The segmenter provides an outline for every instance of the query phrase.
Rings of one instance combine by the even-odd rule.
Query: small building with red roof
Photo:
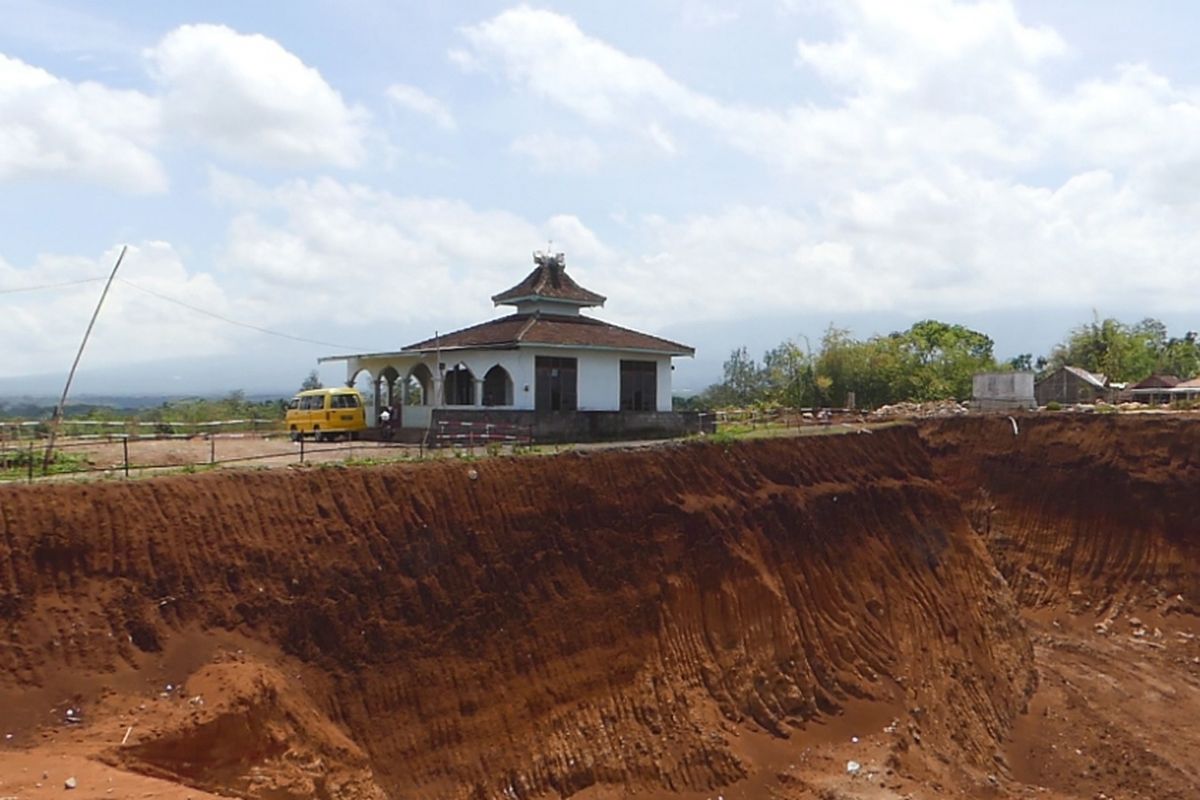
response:
[[[387,406],[398,412],[400,429],[430,430],[449,421],[482,420],[561,431],[617,427],[629,431],[629,425],[674,428],[681,423],[672,417],[672,358],[694,356],[691,346],[601,321],[582,312],[605,304],[606,297],[581,286],[567,273],[564,254],[534,253],[534,268],[520,283],[491,297],[495,306],[513,306],[513,313],[448,333],[440,333],[395,351],[331,356],[320,361],[345,361],[349,386],[365,373],[371,375],[373,419]],[[593,419],[568,419],[582,415]]]

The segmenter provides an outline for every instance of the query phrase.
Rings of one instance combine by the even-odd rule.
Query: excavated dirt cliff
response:
[[[1184,800],[1200,797],[1200,780],[1193,766],[1200,739],[1194,720],[1200,716],[1200,420],[1193,415],[1083,416],[1053,414],[1008,418],[963,418],[923,424],[920,429],[939,480],[957,494],[1023,608],[1034,641],[1040,688],[1014,729],[1007,751],[1013,779],[1071,798],[1151,797]]]
[[[1009,780],[1005,749],[1036,684],[1031,643],[1013,596],[958,499],[971,479],[943,486],[914,427],[897,427],[866,434],[422,465],[229,472],[151,480],[0,488],[0,707],[7,709],[0,752],[0,794],[61,792],[61,774],[37,779],[39,752],[97,768],[85,780],[148,780],[125,787],[144,796],[174,797],[171,786],[245,797],[533,798],[538,797],[810,797],[989,796]],[[1106,545],[1097,553],[1016,583],[1023,599],[1053,598],[1105,564],[1125,579],[1188,580],[1185,543],[1172,544],[1174,515],[1160,509],[1152,519],[1164,542],[1150,550]],[[1085,522],[1069,521],[1085,504],[1079,486],[1074,497],[1039,494],[1034,532],[1000,548],[1011,576],[1059,546],[1038,532],[1062,522],[1076,541],[1099,534],[1102,519],[1135,519],[1114,505],[1089,510]],[[1017,490],[1016,473],[1039,459],[1031,450],[971,467],[965,440],[923,431],[944,465],[979,470],[997,503]],[[1115,463],[1104,479],[1122,481]]]
[[[1052,605],[1073,598],[1104,604],[1140,598],[1148,592],[1195,599],[1200,583],[1200,419],[1182,416],[1029,415],[1018,418],[970,417],[924,423],[920,431],[941,482],[959,494],[975,526],[986,538],[997,563],[1024,606]]]

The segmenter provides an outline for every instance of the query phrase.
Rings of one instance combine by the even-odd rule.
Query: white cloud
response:
[[[93,82],[72,83],[19,60],[0,54],[0,180],[41,175],[76,177],[137,192],[157,192],[166,189],[167,178],[153,151],[158,138],[159,107],[156,100],[138,92],[112,89]]]
[[[101,368],[112,365],[209,355],[230,351],[244,332],[210,317],[203,316],[135,289],[124,281],[209,310],[242,319],[254,319],[254,308],[232,302],[212,274],[187,270],[178,252],[167,242],[143,241],[130,247],[90,338],[85,358],[89,368]],[[0,337],[10,344],[10,350],[0,366],[0,377],[67,371],[101,291],[103,282],[96,281],[63,288],[0,295]],[[54,254],[41,255],[33,264],[19,269],[0,259],[0,289],[46,285],[106,276],[118,254],[115,248],[95,258]]]
[[[1179,289],[1188,285],[1200,252],[1200,241],[1189,222],[1195,211],[1152,202],[1135,187],[1119,183],[1109,171],[1093,171],[1073,177],[1052,190],[960,172],[948,177],[908,179],[881,187],[852,192],[812,213],[790,213],[767,207],[733,206],[713,214],[687,215],[677,220],[649,217],[640,224],[643,256],[622,252],[608,276],[609,309],[624,319],[655,323],[740,318],[816,311],[834,320],[840,314],[870,311],[901,312],[912,316],[1006,309],[1053,309],[1066,307],[1139,308],[1183,312],[1195,305],[1190,294]],[[678,303],[663,303],[663,297],[679,297]]]
[[[577,114],[590,122],[622,129],[654,140],[655,115],[661,107],[677,114],[696,116],[704,114],[713,103],[669,77],[660,67],[646,59],[630,56],[598,39],[584,34],[570,17],[522,6],[506,11],[483,23],[464,29],[463,34],[473,50],[454,59],[475,69],[489,63],[496,63],[511,82]]]
[[[595,235],[573,215],[557,215],[540,224],[507,212],[476,209],[462,201],[431,197],[411,197],[327,178],[314,181],[294,180],[255,194],[233,180],[221,184],[232,189],[228,203],[249,199],[251,204],[233,221],[222,260],[225,271],[248,283],[252,294],[270,294],[276,307],[294,319],[318,319],[332,308],[343,309],[358,322],[430,325],[472,322],[493,315],[489,297],[515,283],[532,268],[528,254],[553,238],[556,249],[592,255],[606,252]]]
[[[1109,157],[1127,163],[1160,154],[1166,144],[1192,152],[1200,123],[1200,94],[1181,90],[1143,65],[1121,68],[1115,80],[1095,80],[1064,94],[1048,87],[1039,72],[1045,63],[1068,53],[1068,46],[1055,30],[1023,23],[1008,0],[964,4],[945,0],[919,0],[900,4],[883,0],[859,0],[834,6],[840,34],[828,41],[798,41],[797,63],[825,80],[834,96],[833,102],[782,107],[753,107],[725,101],[690,88],[647,58],[631,55],[581,30],[570,17],[521,5],[462,31],[470,50],[462,57],[477,69],[491,64],[512,84],[599,127],[643,137],[667,154],[675,153],[674,138],[664,132],[671,119],[708,131],[724,143],[758,159],[846,187],[863,180],[887,181],[953,166],[985,170],[1039,167],[1061,157],[1081,167],[1107,166]]]
[[[389,101],[403,109],[428,117],[444,130],[455,130],[457,126],[454,116],[445,104],[416,87],[398,83],[388,87],[385,93]]]
[[[531,160],[538,170],[548,173],[577,173],[590,174],[597,172],[602,160],[602,154],[599,146],[589,137],[570,137],[550,132],[538,132],[522,136],[512,142],[509,148],[511,152]]]
[[[253,162],[287,166],[303,165],[360,166],[366,157],[367,114],[362,108],[348,105],[317,71],[269,37],[241,34],[223,25],[184,25],[172,31],[145,53],[161,86],[165,122],[172,130],[231,156]]]
[[[832,5],[837,32],[826,41],[798,41],[797,64],[825,81],[831,98],[822,104],[756,108],[724,101],[691,88],[647,58],[631,55],[585,32],[569,17],[520,5],[463,31],[473,68],[492,67],[513,86],[594,126],[646,138],[668,154],[677,152],[674,133],[692,126],[765,163],[804,175],[809,212],[743,205],[667,219],[649,216],[630,230],[642,241],[630,248],[609,247],[610,309],[637,308],[633,318],[661,322],[697,317],[736,319],[768,311],[784,314],[792,310],[941,312],[1046,306],[1186,308],[1187,275],[1200,249],[1192,221],[1200,200],[1193,188],[1200,175],[1200,90],[1178,85],[1144,65],[1128,65],[1064,90],[1044,78],[1047,65],[1071,52],[1057,31],[1023,22],[1007,0],[977,2],[860,0]],[[663,308],[660,299],[677,286],[688,286],[686,307]]]

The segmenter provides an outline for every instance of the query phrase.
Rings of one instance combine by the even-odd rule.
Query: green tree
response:
[[[1186,379],[1190,379],[1200,375],[1200,343],[1197,339],[1198,335],[1196,331],[1188,331],[1183,338],[1170,338],[1164,347],[1155,368],[1156,372],[1173,375]]]
[[[734,404],[745,406],[764,399],[767,382],[765,373],[750,356],[746,347],[743,346],[732,351],[730,357],[723,365],[724,379],[722,383],[727,397]]]
[[[1034,371],[1034,361],[1031,353],[1017,355],[1005,362],[1004,366],[1014,371],[1023,372]]]
[[[1097,314],[1091,323],[1081,325],[1071,330],[1066,340],[1052,350],[1048,366],[1053,369],[1063,366],[1077,366],[1093,372],[1103,374],[1114,382],[1138,382],[1162,367],[1169,344],[1166,327],[1159,320],[1147,318],[1134,325],[1128,325],[1114,318],[1100,319]]]
[[[313,390],[323,388],[323,385],[320,379],[318,371],[314,369],[309,374],[303,381],[300,387],[301,391]]]
[[[907,396],[918,401],[952,398],[962,400],[971,398],[972,376],[977,372],[995,369],[993,354],[993,342],[990,337],[961,325],[945,323],[935,320],[925,320],[915,324],[907,331],[899,335],[910,366]]]
[[[819,405],[821,401],[820,391],[814,367],[814,359],[807,347],[803,349],[794,341],[789,339],[764,354],[762,371],[766,385],[766,394],[769,399],[783,406],[794,408]]]

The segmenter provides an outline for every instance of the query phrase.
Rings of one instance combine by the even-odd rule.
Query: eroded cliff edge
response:
[[[903,426],[866,434],[422,465],[224,473],[135,481],[0,489],[0,624],[9,647],[0,648],[0,688],[13,698],[73,675],[82,687],[78,705],[98,717],[119,692],[107,683],[143,669],[156,654],[236,639],[245,645],[190,667],[189,682],[207,687],[207,705],[175,714],[129,746],[104,750],[112,762],[204,788],[255,796],[513,797],[565,796],[598,786],[625,793],[710,789],[742,781],[757,769],[738,741],[743,731],[796,740],[852,703],[871,702],[896,713],[890,770],[918,773],[934,762],[969,771],[989,765],[1033,689],[1032,650],[1007,586],[954,494],[939,483],[917,431]]]

